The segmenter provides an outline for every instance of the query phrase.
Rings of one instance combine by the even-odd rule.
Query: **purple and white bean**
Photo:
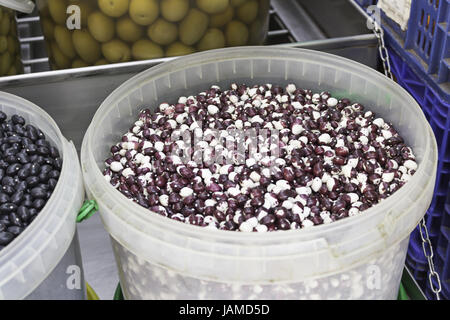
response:
[[[180,97],[175,104],[163,103],[155,113],[146,108],[140,112],[139,118],[117,144],[111,147],[111,157],[105,160],[104,177],[129,199],[157,213],[184,223],[225,230],[247,232],[261,232],[305,228],[357,215],[390,196],[412,178],[418,167],[414,154],[391,124],[367,110],[361,104],[333,97],[327,92],[316,93],[290,84],[285,88],[271,84],[251,86],[232,84],[227,91],[215,86],[195,96]],[[260,132],[264,129],[277,131],[277,139],[260,134],[256,138],[260,143],[256,151],[251,152],[252,141],[250,137],[236,137],[232,132]],[[189,140],[178,140],[173,137],[183,137]],[[224,163],[223,159],[233,159]]]

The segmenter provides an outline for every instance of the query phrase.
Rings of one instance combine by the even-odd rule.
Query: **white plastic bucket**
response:
[[[89,196],[97,201],[104,225],[111,236],[125,298],[131,299],[395,299],[397,295],[410,233],[424,215],[431,201],[435,179],[437,148],[433,133],[420,108],[411,96],[397,84],[372,69],[352,61],[332,55],[308,50],[261,47],[243,48],[211,51],[181,58],[152,68],[127,81],[112,93],[99,108],[87,132],[82,146],[81,159],[86,188]],[[419,167],[412,179],[392,196],[361,214],[329,224],[306,229],[260,234],[211,230],[185,224],[154,214],[123,196],[103,178],[102,171],[110,146],[116,143],[137,117],[139,110],[144,107],[155,109],[162,102],[175,103],[178,97],[195,94],[216,84],[227,88],[233,82],[251,85],[269,83],[283,85],[290,83],[319,92],[327,90],[337,97],[346,97],[359,102],[393,124],[416,154]]]
[[[86,287],[83,282],[81,261],[74,252],[66,253],[70,250],[77,250],[78,245],[78,239],[74,239],[76,228],[76,217],[85,197],[80,165],[77,153],[73,143],[67,141],[62,135],[57,125],[47,113],[33,103],[19,97],[6,93],[0,92],[0,110],[6,113],[9,117],[15,114],[21,115],[27,122],[41,129],[51,144],[57,147],[63,160],[63,165],[57,185],[45,206],[31,224],[12,242],[0,252],[0,299],[22,299],[33,293],[34,298],[49,298],[49,295],[43,296],[34,291],[49,277],[65,256],[64,263],[67,267],[63,270],[59,269],[59,275],[53,275],[53,279],[57,278],[61,281],[50,284],[44,289],[51,293],[52,297],[62,299],[69,296],[74,296],[72,291],[69,295],[66,291],[75,289],[67,287],[65,280],[70,276],[67,268],[71,265],[80,269],[79,274],[82,288]],[[85,293],[80,288],[78,297],[84,297]]]

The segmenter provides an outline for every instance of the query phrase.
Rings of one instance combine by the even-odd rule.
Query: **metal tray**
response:
[[[0,78],[0,90],[9,92],[30,100],[44,109],[55,119],[65,136],[73,141],[79,151],[84,133],[99,105],[112,91],[129,78],[146,69],[171,59],[169,58],[57,71],[48,71],[48,59],[45,55],[43,38],[40,34],[39,18],[36,14],[30,17],[18,17],[19,33],[21,40],[25,66],[29,74]],[[366,26],[367,16],[350,0],[272,0],[271,21],[267,44],[320,50],[349,58],[374,68],[378,67],[377,39]]]

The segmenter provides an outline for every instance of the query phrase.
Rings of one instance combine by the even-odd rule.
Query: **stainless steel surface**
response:
[[[283,20],[288,30],[291,30],[291,33],[297,42],[309,41],[322,39],[326,39],[325,35],[320,28],[311,18],[305,11],[299,1],[293,0],[272,0],[272,6],[279,15],[283,17]]]
[[[104,229],[99,215],[95,214],[94,216],[78,225],[78,230],[83,258],[83,265],[85,273],[85,279],[96,292],[100,299],[105,300],[111,300],[119,281],[116,265],[112,249],[110,238],[108,234]]]
[[[79,240],[77,232],[75,234],[73,240],[67,251],[59,263],[46,279],[31,294],[27,296],[26,300],[86,300],[86,290],[84,274],[82,266],[82,260]]]
[[[20,96],[37,104],[49,113],[58,124],[65,137],[73,141],[79,150],[85,132],[97,108],[112,91],[129,78],[146,69],[171,59],[170,58],[67,70],[45,72],[48,68],[48,60],[45,53],[44,42],[41,35],[38,16],[34,12],[34,16],[18,16],[19,34],[21,40],[24,62],[28,74],[17,76],[0,78],[0,89]],[[377,49],[377,39],[370,30],[365,29],[366,17],[346,0],[314,0],[319,5],[311,5],[310,0],[272,0],[270,27],[267,44],[311,49],[323,51],[346,57],[375,68],[378,64]],[[86,280],[102,299],[111,299],[118,282],[118,277],[109,237],[103,227],[99,216],[96,215],[78,226]],[[352,28],[337,27],[331,37],[326,27],[332,17],[334,24],[347,24],[352,20]],[[330,1],[341,3],[331,5]],[[317,18],[325,15],[329,18]]]

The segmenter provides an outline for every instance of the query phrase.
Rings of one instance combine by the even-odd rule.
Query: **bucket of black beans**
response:
[[[33,103],[8,93],[0,92],[0,270],[0,299],[19,299],[28,298],[39,299],[77,297],[76,288],[69,288],[67,280],[74,268],[81,269],[81,261],[77,258],[78,240],[75,236],[76,215],[84,199],[84,189],[81,171],[76,150],[62,135],[58,127],[49,115]],[[79,290],[81,298],[86,295]],[[74,276],[81,277],[81,272]]]
[[[101,105],[86,134],[80,156],[88,195],[97,201],[104,225],[111,236],[125,299],[396,299],[410,234],[424,215],[432,197],[437,159],[436,142],[431,129],[419,106],[405,90],[381,74],[363,65],[337,56],[308,50],[260,47],[223,49],[180,58],[145,71],[120,86]]]

